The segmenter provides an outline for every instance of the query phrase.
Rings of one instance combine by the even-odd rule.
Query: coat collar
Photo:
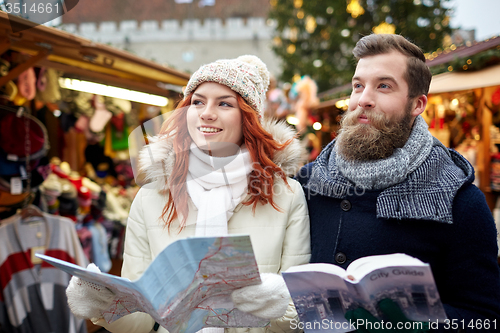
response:
[[[155,182],[159,191],[164,192],[168,191],[167,179],[171,176],[176,157],[172,140],[162,136],[148,137],[149,144],[143,147],[139,154],[139,174],[137,177],[137,183],[141,185],[148,183]],[[296,174],[307,158],[307,153],[303,143],[296,138],[296,132],[288,125],[283,121],[277,122],[273,120],[265,120],[262,125],[265,130],[270,133],[277,142],[283,143],[293,138],[293,141],[284,150],[275,152],[273,162],[281,168],[287,176],[292,176]]]

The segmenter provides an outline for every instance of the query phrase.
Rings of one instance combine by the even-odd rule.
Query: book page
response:
[[[245,286],[261,283],[249,236],[227,236],[225,237],[196,237],[179,240],[171,244],[160,253],[137,281],[131,282],[126,279],[103,273],[94,273],[75,265],[53,258],[42,256],[40,257],[68,273],[89,281],[100,284],[115,292],[116,297],[111,308],[103,314],[106,321],[112,322],[134,311],[148,312],[157,322],[172,333],[185,332],[195,332],[204,327],[261,327],[270,322],[235,309],[230,297],[232,291]]]
[[[345,332],[349,331],[349,324],[345,317],[345,312],[361,305],[357,290],[356,284],[349,283],[344,280],[345,272],[342,268],[334,265],[324,264],[310,264],[299,266],[282,273],[293,300],[295,306],[301,322],[307,323],[307,327],[303,328],[307,332],[324,332],[325,324],[327,324],[328,331],[337,332]],[[331,273],[324,272],[329,270]],[[315,271],[317,267],[319,271]]]
[[[429,264],[414,266],[400,266],[388,267],[377,269],[370,273],[365,275],[358,283],[365,293],[365,300],[370,303],[370,307],[364,307],[377,317],[383,318],[376,305],[379,301],[385,298],[389,298],[395,301],[399,306],[407,318],[416,321],[426,321],[431,320],[446,319],[446,315],[439,296]]]
[[[352,275],[359,281],[367,274],[378,268],[397,266],[413,265],[414,266],[422,266],[427,265],[420,260],[403,253],[393,253],[395,254],[382,255],[378,255],[363,257],[356,260],[351,263],[346,270],[348,274]]]
[[[290,267],[286,272],[288,273],[295,272],[308,272],[312,271],[321,272],[337,275],[343,277],[346,275],[346,270],[345,270],[339,266],[334,265],[330,264],[320,263],[310,263],[312,264],[307,264],[295,266]]]

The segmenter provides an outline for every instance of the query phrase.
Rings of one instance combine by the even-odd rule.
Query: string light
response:
[[[312,16],[308,16],[306,20],[305,28],[308,33],[312,34],[315,30],[317,26],[316,19]]]
[[[353,18],[357,18],[358,16],[363,15],[365,11],[363,7],[359,4],[358,0],[351,0],[347,6],[346,12],[350,13]]]
[[[387,22],[382,22],[382,23],[372,29],[372,31],[376,34],[394,34],[396,29],[395,25],[386,23]]]
[[[318,131],[322,128],[322,124],[318,122],[315,122],[312,126],[314,130]]]
[[[335,103],[335,106],[339,109],[344,109],[348,107],[350,99],[343,99],[345,100],[340,100]]]
[[[298,118],[292,115],[288,115],[286,118],[286,120],[289,124],[293,125],[297,125],[299,122]]]

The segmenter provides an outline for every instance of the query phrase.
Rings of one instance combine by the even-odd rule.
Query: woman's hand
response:
[[[262,282],[261,284],[240,288],[232,292],[232,299],[235,307],[241,311],[246,312],[261,318],[270,319],[280,318],[286,313],[290,300],[290,295],[283,278],[280,274],[264,273],[260,275]]]
[[[98,319],[103,317],[103,312],[109,308],[115,296],[113,292],[101,285],[86,281],[74,276],[73,276],[70,281],[69,285],[66,290],[66,293],[70,309],[76,317],[87,319]],[[99,269],[94,263],[87,265],[87,270],[100,273]]]

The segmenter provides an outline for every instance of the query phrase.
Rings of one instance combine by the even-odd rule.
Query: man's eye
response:
[[[380,87],[384,89],[388,88],[390,87],[386,84],[380,84]]]
[[[363,86],[361,84],[357,83],[356,82],[353,86],[354,89],[360,88]]]

